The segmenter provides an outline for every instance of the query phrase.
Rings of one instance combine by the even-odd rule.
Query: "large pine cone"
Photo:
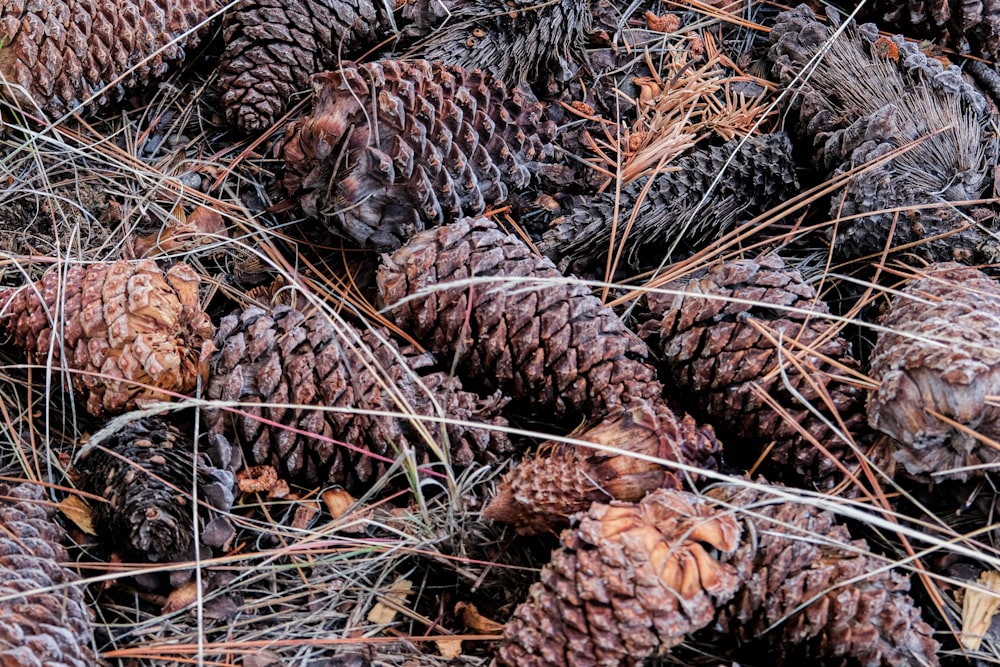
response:
[[[1000,244],[968,216],[979,213],[970,207],[950,203],[978,199],[990,185],[998,148],[994,119],[983,96],[964,80],[958,67],[944,68],[940,62],[921,53],[917,44],[905,41],[901,36],[880,37],[874,25],[850,27],[833,40],[833,28],[819,22],[808,7],[781,13],[771,33],[770,57],[777,77],[790,86],[822,48],[829,49],[796,87],[790,120],[805,144],[805,149],[823,173],[835,176],[872,161],[882,161],[861,173],[852,175],[844,190],[832,196],[831,218],[860,217],[839,221],[833,248],[839,257],[850,259],[883,252],[887,246],[916,245],[915,250],[939,261],[991,259]],[[886,155],[906,148],[892,159]]]
[[[543,109],[527,88],[507,89],[502,82],[485,73],[424,61],[386,61],[368,64],[342,63],[336,71],[315,76],[315,101],[312,115],[291,125],[279,151],[287,169],[279,184],[307,214],[324,222],[336,233],[379,250],[393,250],[420,229],[452,221],[464,215],[477,215],[530,183],[536,163],[551,159],[553,124],[543,119]]]
[[[679,644],[694,633],[695,641],[709,643],[715,655],[733,648],[734,639],[745,651],[744,657],[793,664],[794,659],[826,657],[868,665],[937,665],[937,645],[908,596],[909,580],[867,554],[867,544],[851,540],[844,526],[836,525],[831,514],[808,505],[774,501],[766,494],[733,484],[714,489],[707,498],[672,490],[657,490],[637,504],[595,504],[562,538],[562,544],[508,624],[498,652],[499,664],[513,666],[640,665],[645,658]]]
[[[0,663],[6,667],[89,667],[96,664],[91,649],[93,635],[89,610],[76,575],[61,564],[70,559],[62,544],[66,534],[53,520],[54,511],[40,486],[25,484],[12,487],[0,484],[0,583],[0,647]]]
[[[383,3],[369,0],[241,0],[227,13],[224,29],[226,48],[220,66],[219,86],[224,92],[222,100],[228,122],[246,133],[263,131],[275,123],[295,94],[305,88],[310,75],[334,68],[341,59],[355,56],[377,43],[379,33],[386,31],[387,20],[382,11]]]
[[[75,109],[88,100],[96,106],[120,100],[127,89],[143,85],[164,74],[170,64],[182,60],[185,48],[196,44],[216,6],[216,0],[46,0],[42,2],[7,0],[0,5],[0,37],[5,55],[0,61],[0,72],[5,80],[4,95],[13,95],[16,101],[30,111],[35,104],[49,114],[58,116]]]
[[[640,179],[627,184],[619,193],[607,192],[590,201],[576,204],[571,212],[546,233],[539,247],[547,255],[560,263],[561,268],[578,273],[586,273],[603,267],[612,244],[612,230],[617,229],[616,250],[622,247],[624,262],[634,268],[659,265],[668,253],[676,248],[685,254],[723,236],[741,222],[750,219],[795,195],[799,189],[788,137],[782,133],[734,140],[693,153],[678,160],[674,169],[655,176],[652,180]],[[620,235],[630,222],[632,226],[623,242]],[[617,228],[614,226],[616,209],[619,213]]]
[[[992,61],[1000,54],[1000,4],[995,0],[964,0],[960,2],[912,0],[875,0],[864,9],[865,16],[875,19],[883,28],[892,27],[912,37],[920,37],[955,49],[960,53],[969,53]]]
[[[90,444],[82,450],[76,465],[79,475],[78,486],[81,490],[104,498],[108,502],[94,504],[94,525],[99,535],[118,549],[153,562],[194,559],[194,515],[191,487],[194,471],[197,481],[198,502],[210,505],[221,512],[230,511],[234,498],[235,478],[232,472],[214,467],[203,453],[197,456],[190,437],[162,417],[149,417],[130,422],[105,440]],[[197,507],[203,538],[204,528],[213,518],[208,507]]]
[[[96,415],[127,410],[152,400],[169,400],[167,392],[190,393],[207,377],[209,357],[213,349],[211,320],[201,308],[198,293],[199,278],[190,267],[177,264],[164,273],[152,260],[52,267],[38,282],[0,294],[4,318],[1,323],[15,345],[26,350],[29,362],[69,370],[72,386],[86,397],[88,411]]]
[[[311,484],[326,483],[343,484],[348,490],[361,489],[386,471],[401,450],[416,451],[418,464],[441,459],[433,450],[447,441],[452,465],[492,462],[513,448],[505,434],[490,427],[507,423],[497,416],[504,402],[497,394],[485,400],[462,390],[458,380],[434,369],[432,356],[400,349],[381,332],[361,332],[342,322],[336,324],[321,312],[308,315],[280,305],[269,312],[255,307],[223,319],[217,337],[220,351],[214,356],[208,398],[243,403],[235,412],[212,409],[205,413],[211,429],[219,431],[231,428],[242,443],[249,447],[254,463],[270,465],[288,477]],[[450,423],[442,435],[438,418],[481,424],[476,427]],[[382,413],[412,413],[411,419]]]
[[[674,383],[668,387],[680,404],[719,429],[729,462],[748,469],[773,444],[761,469],[768,478],[828,490],[845,478],[840,467],[857,468],[857,460],[848,438],[853,438],[860,447],[871,444],[865,418],[863,393],[850,382],[849,374],[859,366],[850,355],[850,344],[838,334],[827,307],[797,271],[787,267],[777,255],[770,254],[755,260],[740,260],[718,264],[684,281],[663,286],[663,292],[646,293],[640,335],[654,349],[661,352],[661,362]]]
[[[1000,409],[990,397],[1000,396],[1000,285],[981,272],[951,262],[925,268],[901,290],[880,322],[881,328],[872,356],[870,375],[880,384],[869,399],[868,415],[871,426],[893,437],[901,447],[895,455],[911,474],[961,479],[983,474],[983,470],[968,470],[968,466],[996,465],[1000,455],[993,444],[1000,439]]]
[[[647,362],[648,348],[625,328],[621,320],[583,285],[567,281],[548,259],[537,257],[521,239],[505,233],[486,218],[471,218],[415,235],[407,246],[386,257],[377,277],[380,299],[396,322],[431,350],[455,359],[459,373],[474,382],[526,402],[531,412],[592,419],[605,415],[611,406],[637,399],[658,399],[662,392],[654,367]]]

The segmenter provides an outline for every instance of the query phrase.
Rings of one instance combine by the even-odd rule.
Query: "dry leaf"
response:
[[[962,612],[962,631],[961,642],[966,649],[974,651],[979,649],[984,637],[989,629],[994,616],[1000,608],[1000,572],[994,571],[986,571],[979,578],[977,582],[980,588],[989,589],[986,591],[977,588],[966,588],[964,597]],[[988,591],[997,591],[992,593]]]
[[[319,504],[315,501],[308,501],[299,504],[295,511],[292,523],[292,527],[296,529],[305,529],[319,511]]]
[[[435,641],[435,643],[441,656],[450,659],[454,659],[462,655],[462,641],[458,639],[440,639]]]
[[[370,611],[367,617],[368,622],[378,625],[384,625],[392,622],[395,618],[398,608],[404,605],[413,587],[413,583],[404,578],[399,578],[389,586],[389,590],[385,595],[379,596],[379,600]]]
[[[78,496],[71,495],[67,497],[58,504],[60,511],[81,530],[85,533],[92,536],[96,535],[93,525],[93,510],[83,499]]]
[[[468,629],[481,634],[501,634],[505,626],[481,615],[474,604],[465,602],[458,602],[455,606],[455,612],[460,615],[462,621]]]
[[[198,589],[196,581],[193,580],[188,583],[176,589],[171,592],[162,608],[162,612],[166,614],[179,610],[195,602],[198,597]]]
[[[355,502],[355,498],[345,490],[339,489],[333,489],[323,492],[322,498],[328,510],[334,519],[338,519],[344,515]]]

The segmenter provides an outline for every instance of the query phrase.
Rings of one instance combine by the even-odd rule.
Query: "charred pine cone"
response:
[[[196,45],[216,4],[215,0],[100,0],[27,2],[23,0],[11,0],[0,4],[0,38],[5,56],[0,59],[0,72],[6,84],[3,92],[30,112],[36,105],[51,116],[58,116],[77,109],[83,103],[101,105],[121,100],[126,90],[141,86],[163,75],[171,64],[183,60],[185,48]]]
[[[676,169],[654,176],[651,182],[642,178],[627,184],[619,193],[607,192],[590,201],[580,203],[543,236],[540,249],[567,271],[586,273],[604,268],[609,248],[622,249],[625,263],[634,268],[659,265],[674,248],[685,253],[698,250],[732,230],[741,222],[752,218],[789,199],[799,191],[789,138],[782,133],[734,140],[693,153],[676,161]],[[613,238],[613,230],[620,232],[631,224],[627,238]],[[614,217],[616,209],[620,213],[617,226]]]
[[[152,260],[53,267],[38,282],[0,294],[4,317],[1,324],[16,346],[26,351],[29,362],[67,370],[72,386],[86,398],[88,411],[95,415],[125,411],[153,400],[169,400],[167,392],[190,393],[207,375],[213,329],[208,315],[201,309],[198,292],[199,278],[191,268],[177,264],[164,273]]]
[[[513,449],[505,434],[490,427],[507,424],[498,414],[504,402],[497,394],[485,400],[463,390],[457,379],[434,369],[432,356],[400,349],[382,333],[355,330],[350,324],[333,321],[321,312],[308,315],[281,305],[269,311],[254,307],[222,319],[217,336],[219,351],[214,358],[207,394],[210,399],[241,402],[236,412],[215,409],[206,411],[207,422],[214,432],[231,431],[250,451],[252,462],[271,466],[292,479],[307,483],[340,484],[353,491],[381,476],[404,448],[415,452],[419,463],[438,460],[435,447],[447,446],[453,466],[490,462]],[[447,425],[443,433],[438,418],[475,423],[479,426]],[[381,413],[412,413],[410,418]]]
[[[392,250],[422,229],[484,212],[488,206],[506,201],[511,194],[528,186],[540,162],[551,161],[553,124],[543,119],[543,108],[526,88],[509,89],[489,74],[431,62],[385,61],[367,64],[342,63],[336,71],[315,76],[315,106],[311,115],[291,125],[279,151],[287,169],[278,185],[295,200],[306,214],[321,221],[338,234],[379,250]]]
[[[804,148],[824,175],[839,176],[871,162],[866,170],[851,175],[844,189],[832,197],[830,218],[840,220],[835,232],[834,252],[841,258],[852,259],[910,243],[935,261],[991,259],[999,252],[994,236],[978,225],[986,210],[952,203],[978,199],[990,185],[998,148],[993,118],[982,95],[964,81],[960,70],[923,55],[916,43],[907,42],[900,36],[880,37],[874,25],[852,26],[834,40],[832,27],[820,23],[806,6],[781,14],[771,33],[770,57],[776,77],[789,86],[821,49],[830,48],[798,86],[789,118],[804,142]]]
[[[60,667],[89,667],[97,663],[91,649],[93,638],[90,613],[76,574],[62,565],[70,559],[62,544],[66,534],[53,520],[54,511],[40,487],[28,483],[12,487],[0,483],[0,595],[4,600],[0,605],[0,663],[7,667],[33,667],[37,665]]]
[[[851,540],[845,528],[835,524],[832,515],[813,506],[773,501],[769,495],[736,485],[715,488],[707,498],[669,489],[656,491],[636,504],[596,504],[580,518],[577,526],[563,533],[562,544],[508,624],[498,652],[499,664],[515,666],[640,665],[645,658],[691,639],[711,643],[713,652],[726,651],[734,638],[753,659],[766,655],[787,662],[796,657],[853,660],[865,665],[937,665],[937,645],[906,592],[910,581],[868,554],[867,544]]]
[[[192,438],[162,417],[149,417],[130,422],[108,438],[84,447],[76,463],[79,489],[104,498],[107,502],[97,503],[94,509],[94,525],[98,535],[126,553],[152,562],[162,562],[193,559],[195,554],[194,533],[194,514],[199,516],[201,536],[205,537],[205,526],[220,516],[206,506],[195,508],[191,486],[194,472],[197,483],[197,500],[221,512],[229,512],[234,500],[235,477],[230,471],[217,469],[203,453],[196,456]]]
[[[335,68],[340,60],[358,55],[378,42],[380,33],[387,32],[388,25],[382,3],[364,0],[241,0],[226,15],[224,34],[226,49],[220,65],[220,87],[224,92],[222,100],[228,122],[247,133],[264,131],[275,123],[295,94],[306,88],[310,75]]]
[[[984,471],[966,469],[971,466],[996,465],[1000,456],[992,443],[1000,439],[1000,410],[989,397],[1000,395],[1000,285],[981,272],[951,262],[925,268],[901,290],[880,322],[882,328],[872,354],[870,375],[879,385],[869,398],[868,415],[871,426],[893,437],[899,445],[896,457],[912,475],[966,479],[972,475],[982,475]]]
[[[786,266],[778,256],[771,254],[755,260],[740,260],[718,264],[687,280],[664,286],[662,293],[647,292],[641,312],[640,336],[661,355],[661,364],[674,383],[667,385],[681,405],[719,429],[729,462],[748,469],[771,446],[762,469],[769,478],[828,491],[845,479],[841,467],[858,468],[854,446],[864,448],[874,440],[866,427],[863,393],[850,382],[850,374],[859,367],[850,354],[850,346],[828,317],[830,311],[799,272]]]

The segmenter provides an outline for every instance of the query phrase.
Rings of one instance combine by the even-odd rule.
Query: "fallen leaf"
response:
[[[93,524],[93,510],[83,499],[77,496],[71,495],[58,503],[59,510],[82,531],[87,534],[93,536],[97,536]]]
[[[450,659],[454,659],[462,655],[462,641],[457,639],[437,639],[435,643],[441,656]]]
[[[456,613],[459,614],[463,622],[468,629],[480,634],[501,634],[506,626],[481,615],[475,605],[467,602],[458,602],[455,606]]]
[[[355,502],[355,499],[346,490],[333,489],[322,492],[322,498],[328,510],[334,519],[337,519],[344,515]]]
[[[979,649],[983,640],[989,629],[994,616],[1000,608],[1000,572],[992,571],[985,571],[976,582],[980,587],[966,589],[963,602],[961,642],[966,649],[974,651]]]
[[[406,603],[406,599],[412,591],[413,583],[404,578],[399,578],[391,584],[387,593],[379,597],[379,601],[374,605],[368,614],[367,619],[371,624],[384,625],[392,622],[398,614],[397,610]]]
[[[305,529],[319,511],[319,504],[314,501],[307,501],[299,504],[295,511],[292,523],[292,527],[296,529]]]

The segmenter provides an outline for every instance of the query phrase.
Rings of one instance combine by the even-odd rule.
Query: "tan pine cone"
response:
[[[910,581],[868,554],[866,543],[851,540],[845,528],[836,524],[831,514],[809,505],[774,501],[773,496],[737,485],[722,485],[703,497],[672,490],[656,490],[638,503],[596,504],[562,535],[562,544],[506,627],[498,653],[498,664],[514,666],[640,665],[645,658],[674,647],[688,639],[711,646],[713,653],[794,664],[792,660],[824,658],[873,666],[937,665],[937,645],[906,592]]]
[[[497,395],[484,399],[463,390],[457,379],[433,368],[432,356],[398,348],[383,332],[359,331],[344,322],[336,323],[323,313],[305,315],[284,305],[268,310],[254,307],[222,319],[217,336],[219,351],[212,360],[212,373],[206,393],[210,399],[241,402],[237,413],[219,409],[206,410],[206,419],[213,432],[232,432],[249,451],[253,463],[273,466],[283,475],[306,483],[341,484],[349,490],[363,488],[384,473],[404,447],[414,451],[419,464],[441,459],[432,449],[447,441],[452,465],[460,467],[493,461],[514,448],[504,433],[492,427],[507,425],[499,413],[505,402]],[[446,440],[435,418],[471,422],[474,426],[448,425]],[[412,413],[411,419],[378,413]],[[278,404],[274,407],[261,407],[259,403]],[[277,407],[288,404],[301,407]]]
[[[1,293],[3,326],[17,347],[25,350],[30,363],[68,370],[72,387],[86,397],[88,411],[95,415],[126,411],[154,400],[170,400],[166,392],[191,393],[207,377],[209,356],[213,350],[211,321],[200,305],[198,293],[199,280],[192,268],[177,264],[164,273],[152,260],[52,267],[36,283]]]
[[[171,64],[184,60],[184,49],[196,45],[210,15],[216,8],[215,0],[48,0],[43,2],[9,0],[0,5],[0,41],[6,56],[0,59],[0,72],[7,83],[2,92],[31,112],[36,104],[53,117],[75,109],[96,94],[90,105],[101,105],[120,100],[127,89],[142,86],[163,75]]]
[[[0,484],[0,599],[0,663],[6,667],[89,667],[96,664],[91,648],[93,637],[90,612],[76,574],[62,565],[70,559],[62,544],[66,534],[53,520],[54,511],[41,487],[29,484],[14,485]]]
[[[542,446],[537,456],[523,461],[504,477],[496,494],[484,511],[485,518],[512,523],[520,534],[541,533],[567,525],[570,516],[587,509],[594,502],[606,502],[610,500],[638,501],[652,490],[660,488],[682,489],[689,486],[698,476],[663,466],[638,456],[675,461],[702,469],[718,468],[719,445],[711,429],[698,426],[689,415],[678,419],[662,401],[635,400],[626,406],[614,406],[606,418],[571,435],[575,439],[618,450],[614,452],[555,442]]]
[[[335,71],[314,76],[315,100],[311,116],[291,124],[278,151],[287,168],[278,185],[310,216],[319,219],[338,234],[378,250],[394,250],[418,230],[456,220],[463,215],[480,215],[489,206],[506,201],[509,195],[528,186],[537,163],[551,159],[553,123],[543,119],[543,109],[526,86],[508,90],[501,81],[481,72],[424,61],[385,61],[366,64],[341,63]]]
[[[871,425],[895,439],[899,447],[895,455],[912,475],[966,479],[986,471],[964,469],[969,466],[994,466],[1000,459],[993,443],[1000,439],[1000,410],[989,397],[1000,395],[1000,285],[980,271],[953,263],[941,263],[922,269],[902,289],[880,321],[881,329],[872,355],[870,375],[879,385],[868,400],[868,418]]]
[[[866,424],[863,393],[850,381],[850,372],[858,369],[847,342],[839,333],[828,308],[797,270],[787,267],[779,256],[771,254],[756,259],[720,263],[683,281],[663,286],[663,291],[646,293],[644,310],[640,308],[640,336],[661,355],[661,364],[674,383],[667,388],[680,406],[691,410],[695,417],[713,423],[727,447],[725,456],[730,463],[748,469],[771,446],[761,470],[769,479],[829,491],[846,477],[838,464],[857,470],[858,461],[841,428],[864,450],[874,440]]]
[[[521,239],[505,233],[486,218],[468,218],[444,227],[415,235],[407,246],[386,257],[377,276],[380,301],[397,324],[431,350],[456,361],[460,376],[524,402],[533,413],[599,419],[612,407],[634,399],[658,399],[663,391],[654,367],[647,362],[648,348],[625,328],[618,316],[593,296],[587,286],[567,281],[549,260],[536,256]],[[449,287],[448,282],[478,280]]]

